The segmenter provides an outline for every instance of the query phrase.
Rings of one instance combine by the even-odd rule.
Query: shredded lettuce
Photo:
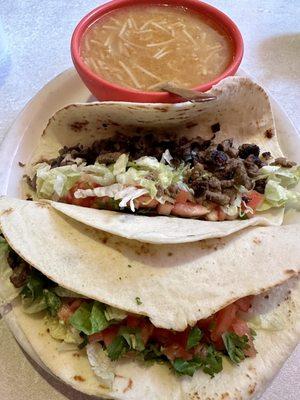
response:
[[[86,298],[85,296],[81,295],[70,290],[64,288],[60,286],[58,286],[54,288],[54,292],[55,292],[57,296],[62,297],[79,298]]]
[[[80,306],[70,318],[69,321],[70,324],[79,331],[81,331],[87,335],[92,335],[92,334],[100,332],[105,329],[110,325],[104,313],[104,306],[100,303],[95,301],[94,303],[82,303]]]
[[[292,190],[298,183],[300,179],[300,166],[296,166],[291,168],[284,168],[280,166],[270,166],[261,167],[260,173],[257,179],[262,179],[267,178],[267,181],[265,189],[265,200],[263,204],[256,211],[264,211],[276,207],[281,207],[291,203],[294,207],[300,204],[300,193]]]
[[[39,198],[55,199],[63,196],[70,190],[79,179],[81,174],[78,170],[77,165],[64,166],[56,168],[50,169],[51,167],[46,163],[36,164],[36,188],[37,194]]]
[[[120,321],[124,320],[127,316],[128,315],[126,312],[114,307],[110,306],[107,305],[105,310],[104,311],[105,316],[108,321],[114,320],[115,321]]]
[[[129,203],[131,209],[134,213],[135,209],[133,200],[145,194],[148,194],[148,191],[145,189],[140,189],[135,187],[129,186],[124,186],[118,183],[105,187],[100,187],[93,189],[80,189],[76,190],[74,194],[75,198],[100,197],[98,198],[105,197],[109,197],[115,200],[121,200],[119,204],[120,208],[126,207]]]
[[[168,149],[166,149],[164,153],[162,155],[161,162],[166,163],[170,165],[171,165],[171,162],[173,158]]]
[[[1,235],[0,238],[0,304],[4,304],[8,303],[18,296],[21,290],[22,289],[16,289],[9,279],[12,274],[12,270],[9,265],[7,261],[7,257],[9,252],[9,246],[5,240]]]
[[[116,176],[120,174],[125,172],[126,170],[127,165],[129,158],[127,154],[122,154],[117,160],[114,165],[113,170],[113,174]]]
[[[75,191],[74,196],[78,199],[90,197],[108,197],[115,200],[121,200],[119,207],[125,207],[130,206],[131,210],[135,211],[133,200],[145,194],[146,194],[162,203],[168,201],[167,194],[162,192],[174,185],[183,190],[189,190],[186,184],[183,182],[185,173],[188,167],[182,164],[177,168],[170,166],[172,158],[170,153],[167,149],[163,154],[161,161],[159,161],[154,157],[142,157],[130,163],[129,158],[127,154],[122,154],[113,165],[106,166],[97,162],[93,165],[85,165],[85,163],[68,165],[54,168],[51,169],[50,165],[46,163],[40,163],[35,166],[37,193],[37,197],[58,200],[65,196],[72,187],[78,182],[86,182],[91,184],[96,183],[102,187],[84,189],[80,188]]]
[[[22,297],[22,301],[23,311],[27,314],[34,314],[42,311],[47,309],[47,305],[46,300],[44,296],[41,296],[33,300],[30,298]]]
[[[93,165],[85,166],[84,164],[78,165],[74,164],[70,165],[53,168],[51,169],[50,165],[46,163],[40,163],[35,166],[36,175],[37,195],[40,198],[44,198],[56,200],[66,195],[69,190],[80,180],[95,183],[106,186],[115,183],[115,178],[112,172],[104,165],[97,163]]]
[[[92,344],[88,344],[86,348],[89,362],[93,371],[103,386],[104,384],[107,388],[111,388],[114,380],[115,374],[115,369],[116,367],[114,362],[110,360],[107,354],[99,343],[94,343]]]
[[[259,172],[259,177],[258,175],[257,179],[269,178],[268,179],[277,181],[286,188],[293,187],[299,182],[300,178],[300,165],[290,168],[285,168],[280,166],[276,166],[269,165],[262,167]]]

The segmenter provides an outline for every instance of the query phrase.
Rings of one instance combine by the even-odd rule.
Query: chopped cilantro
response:
[[[128,264],[128,268],[132,268],[132,265]]]
[[[191,360],[184,360],[179,358],[175,359],[172,363],[172,365],[177,373],[181,375],[186,375],[193,376],[196,371],[202,367],[202,362],[200,358],[199,357],[195,357]]]
[[[200,341],[203,335],[201,331],[198,327],[193,327],[190,332],[188,338],[186,347],[188,351],[189,350],[197,345]]]
[[[142,356],[145,362],[146,361],[166,361],[167,359],[160,350],[158,345],[156,344],[149,344],[145,350],[143,351],[142,352]]]
[[[238,335],[232,332],[228,333],[226,333],[222,335],[223,341],[228,354],[232,362],[236,364],[240,363],[241,361],[245,359],[244,349],[245,350],[249,348],[248,340],[249,341],[248,337],[246,335],[242,336],[238,336]]]
[[[215,350],[212,346],[208,346],[207,351],[206,357],[202,360],[203,364],[203,371],[208,374],[212,377],[216,374],[222,371],[223,367],[222,362],[222,358],[221,353]]]
[[[141,305],[142,303],[141,299],[139,298],[141,297],[137,297],[135,298],[137,305]]]

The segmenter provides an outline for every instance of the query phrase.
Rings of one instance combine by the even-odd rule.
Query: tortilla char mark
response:
[[[87,120],[83,120],[85,121],[76,121],[71,124],[70,123],[70,127],[73,131],[77,132],[81,132],[83,129],[86,130],[86,128],[89,123]]]
[[[288,269],[284,271],[287,275],[294,276],[298,275],[300,273],[292,269]]]
[[[85,382],[86,379],[80,375],[76,375],[72,378],[76,381],[79,382]]]

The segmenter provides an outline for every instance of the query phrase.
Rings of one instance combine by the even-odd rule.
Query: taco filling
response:
[[[190,140],[185,137],[173,140],[166,137],[158,137],[151,134],[130,137],[119,135],[114,137],[97,141],[88,147],[80,145],[62,148],[57,158],[35,164],[33,176],[27,178],[29,185],[33,188],[38,199],[47,199],[87,207],[151,215],[163,215],[219,221],[243,218],[250,218],[260,212],[275,207],[283,207],[288,201],[299,202],[300,195],[290,191],[300,180],[300,167],[284,158],[273,159],[269,152],[262,153],[256,144],[243,144],[237,147],[231,138],[218,143],[213,140],[205,140],[199,137]]]
[[[247,313],[251,307],[253,296],[245,297],[229,305],[208,318],[198,321],[195,326],[187,328],[181,332],[155,327],[147,316],[132,314],[77,294],[58,285],[24,261],[10,248],[1,235],[0,237],[1,276],[7,279],[6,286],[20,298],[24,312],[28,314],[38,314],[43,318],[49,335],[56,340],[61,341],[61,351],[72,351],[86,348],[88,358],[94,372],[108,385],[113,377],[114,361],[124,358],[129,358],[144,362],[166,363],[176,374],[192,376],[198,369],[212,376],[222,371],[223,357],[227,357],[233,364],[238,364],[248,357],[253,357],[257,354],[254,345],[255,332],[250,328],[247,322]],[[138,304],[142,301],[136,298]]]

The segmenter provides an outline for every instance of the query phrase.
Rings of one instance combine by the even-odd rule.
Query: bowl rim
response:
[[[76,69],[79,67],[84,73],[89,81],[93,81],[102,86],[116,90],[123,93],[124,97],[130,98],[132,96],[137,94],[144,97],[151,97],[153,103],[153,98],[156,98],[155,102],[165,101],[166,95],[177,97],[167,92],[161,91],[160,92],[144,91],[132,88],[128,88],[106,80],[92,71],[84,62],[80,54],[80,47],[82,38],[87,29],[100,18],[111,11],[129,6],[137,5],[134,0],[112,0],[97,7],[84,16],[78,23],[73,32],[71,40],[71,56]],[[232,41],[233,49],[233,59],[225,70],[214,79],[206,83],[194,87],[191,89],[201,92],[205,92],[225,78],[234,74],[237,70],[242,60],[244,52],[244,45],[242,36],[240,30],[232,19],[224,13],[215,7],[207,3],[197,0],[140,0],[138,5],[145,4],[151,5],[151,4],[171,6],[182,6],[207,16],[216,23],[222,27],[222,28]]]

